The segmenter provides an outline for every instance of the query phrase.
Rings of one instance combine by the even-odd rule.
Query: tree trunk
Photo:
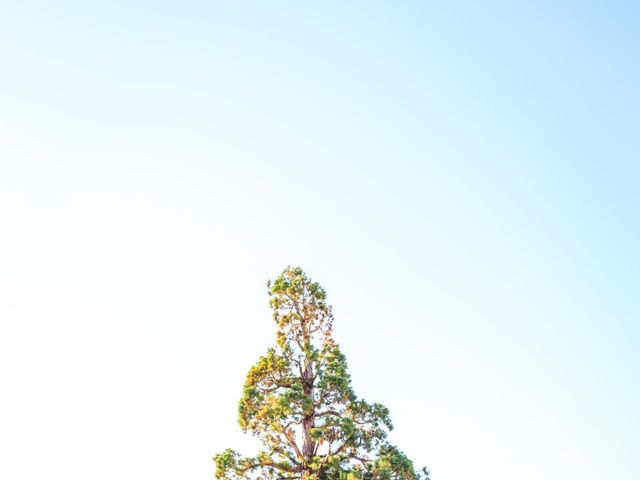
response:
[[[315,447],[315,442],[311,436],[311,430],[315,425],[315,416],[313,410],[306,413],[302,423],[304,439],[303,450],[304,460],[307,465],[314,453]],[[303,383],[303,390],[306,396],[309,397],[311,405],[313,405],[314,381],[312,363],[308,362],[305,367],[302,377]]]

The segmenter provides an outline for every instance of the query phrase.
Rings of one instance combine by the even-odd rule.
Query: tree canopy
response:
[[[387,442],[387,434],[392,428],[388,409],[382,405],[358,398],[352,388],[345,357],[332,335],[333,318],[331,306],[327,303],[325,290],[317,283],[308,278],[301,268],[288,267],[273,281],[267,283],[274,320],[277,326],[276,343],[248,372],[239,404],[239,423],[244,432],[249,432],[257,437],[265,448],[254,457],[244,457],[230,449],[215,456],[216,478],[222,480],[428,480],[427,470],[416,471],[412,462],[397,448]]]

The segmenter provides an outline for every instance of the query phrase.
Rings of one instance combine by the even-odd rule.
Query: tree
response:
[[[387,441],[387,434],[392,428],[388,408],[376,403],[370,404],[356,396],[351,386],[345,357],[332,337],[333,317],[331,307],[327,304],[325,290],[306,276],[302,269],[288,267],[268,286],[273,317],[277,325],[276,344],[248,372],[239,406],[239,422],[242,429],[258,437],[265,449],[253,457],[244,457],[230,449],[214,457],[218,480],[428,480],[428,470],[416,471],[411,460]]]

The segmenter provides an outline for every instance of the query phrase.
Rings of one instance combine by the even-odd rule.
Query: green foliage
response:
[[[371,404],[357,397],[352,388],[345,357],[332,337],[333,316],[323,288],[308,278],[302,269],[288,267],[268,286],[273,318],[277,326],[276,343],[248,372],[238,410],[241,429],[258,437],[265,449],[253,457],[244,457],[229,449],[214,457],[217,480],[428,480],[428,472],[424,469],[418,474],[409,458],[387,442],[387,433],[393,428],[387,408],[379,404]]]

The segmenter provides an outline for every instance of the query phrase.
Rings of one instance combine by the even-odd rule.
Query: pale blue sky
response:
[[[336,312],[336,334],[349,361],[357,393],[388,405],[397,428],[390,438],[419,464],[428,464],[435,480],[640,479],[639,220],[640,8],[631,2],[334,2],[315,5],[290,2],[23,2],[3,3],[0,18],[0,380],[4,392],[0,401],[0,477],[18,480],[43,477],[88,478],[212,479],[212,454],[230,445],[250,453],[254,445],[242,436],[234,420],[244,374],[274,340],[264,283],[288,264],[300,265],[325,286]]]

